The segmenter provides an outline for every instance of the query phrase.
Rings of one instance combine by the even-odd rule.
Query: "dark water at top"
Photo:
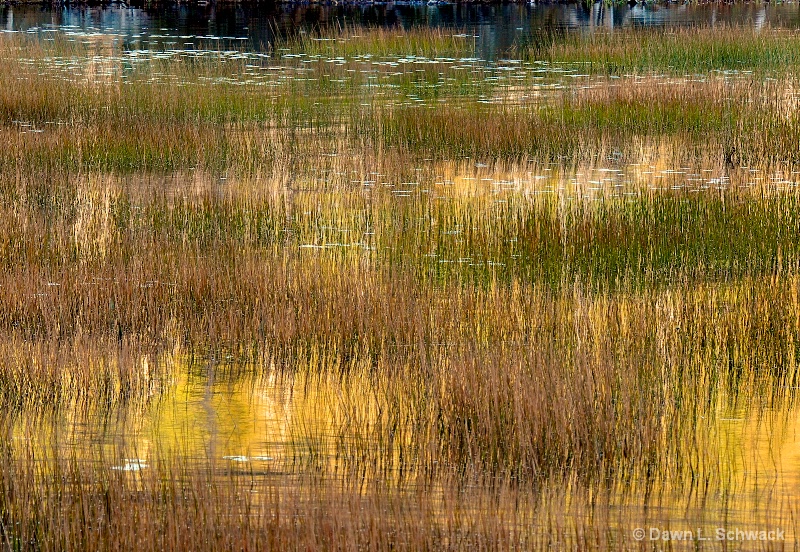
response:
[[[477,54],[488,59],[499,57],[515,44],[523,44],[538,33],[552,29],[590,30],[637,26],[744,25],[756,28],[766,27],[800,29],[800,4],[680,5],[625,5],[617,6],[574,4],[539,5],[517,4],[496,5],[401,3],[337,6],[331,5],[178,5],[154,8],[35,6],[0,6],[0,28],[9,31],[48,32],[59,29],[77,34],[100,33],[118,37],[128,48],[177,47],[196,46],[211,40],[248,49],[263,50],[279,35],[289,35],[301,31],[353,25],[364,25],[407,28],[415,26],[453,28],[477,34]]]

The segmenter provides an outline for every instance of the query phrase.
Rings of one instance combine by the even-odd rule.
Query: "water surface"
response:
[[[713,3],[705,5],[645,4],[608,6],[604,4],[500,4],[496,5],[406,2],[335,6],[317,5],[268,4],[260,6],[183,4],[157,8],[57,6],[0,6],[0,30],[43,33],[58,30],[80,34],[102,34],[121,40],[128,49],[198,46],[212,44],[234,45],[253,51],[263,51],[279,36],[293,35],[299,32],[359,25],[410,28],[416,26],[458,29],[476,34],[476,51],[481,58],[494,59],[506,54],[516,45],[522,45],[544,32],[557,30],[590,31],[597,29],[612,30],[619,27],[681,27],[701,25],[741,25],[756,28],[768,27],[794,29],[800,28],[800,7],[797,3],[728,5]]]

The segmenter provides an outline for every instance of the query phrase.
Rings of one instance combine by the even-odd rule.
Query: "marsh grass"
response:
[[[78,339],[121,347],[128,340],[158,350],[225,347],[244,359],[267,359],[292,373],[298,362],[309,362],[311,372],[374,373],[389,380],[391,393],[375,407],[398,416],[381,421],[374,436],[393,448],[410,447],[402,456],[459,465],[469,461],[482,468],[532,481],[546,473],[575,470],[590,479],[643,466],[678,478],[682,463],[657,468],[670,443],[663,435],[705,417],[718,396],[769,396],[796,385],[797,348],[796,209],[792,195],[759,200],[757,210],[750,200],[655,197],[559,210],[550,203],[481,208],[480,202],[396,208],[383,220],[395,203],[370,198],[374,212],[366,211],[361,197],[331,194],[331,211],[323,210],[317,193],[311,206],[293,205],[302,215],[287,229],[286,206],[182,201],[111,209],[109,227],[95,226],[96,234],[70,232],[75,222],[51,219],[51,231],[74,243],[63,256],[32,244],[61,242],[41,238],[6,258],[7,271],[0,287],[0,331],[19,342],[73,342]],[[145,377],[124,361],[102,370],[87,362],[74,378],[57,359],[51,363],[66,380],[89,394],[110,373],[112,391],[129,379]],[[8,400],[24,401],[37,377],[33,365],[5,363]],[[362,236],[368,223],[375,249],[342,246],[341,228]],[[441,269],[439,260],[461,259],[465,255],[494,260],[476,267]],[[398,426],[397,443],[381,432]],[[149,386],[136,384],[126,394],[147,391]],[[553,396],[562,407],[552,410]],[[408,386],[391,383],[396,376]]]
[[[348,58],[356,56],[375,58],[403,57],[440,58],[474,58],[476,36],[455,30],[415,27],[410,29],[378,27],[374,28],[357,26],[308,33],[276,43],[272,48],[274,52],[289,52],[293,54],[320,55],[336,58]]]
[[[794,30],[769,28],[759,29],[737,26],[673,28],[648,29],[630,28],[616,29],[612,32],[599,31],[591,33],[547,32],[534,36],[530,44],[519,45],[518,53],[528,59],[553,63],[577,64],[587,71],[605,74],[617,74],[663,72],[678,74],[706,73],[719,71],[794,72],[800,62],[799,50],[800,36]]]
[[[494,68],[470,59],[468,73],[437,57],[462,55],[460,38],[444,33],[347,29],[336,35],[308,37],[284,45],[257,69],[247,60],[221,54],[137,60],[110,51],[111,72],[85,66],[88,46],[57,43],[22,50],[24,39],[2,40],[0,79],[0,398],[4,439],[0,440],[0,541],[12,549],[225,548],[546,549],[560,546],[600,550],[638,546],[627,537],[653,510],[678,504],[698,520],[708,503],[719,520],[744,510],[747,523],[791,523],[794,497],[763,477],[793,485],[776,467],[795,406],[800,345],[800,213],[796,184],[798,134],[794,74],[720,76],[679,48],[671,54],[635,52],[617,35],[559,38],[526,54],[571,64],[580,53],[596,74],[577,87],[558,80],[497,84]],[[190,456],[154,449],[149,469],[117,471],[91,446],[19,439],[20,428],[95,415],[98,409],[141,416],[188,378],[206,383],[209,398],[215,381],[267,393],[276,378],[290,397],[281,465],[257,472],[223,467],[210,451]],[[716,51],[720,70],[739,58],[772,72],[778,60],[791,61],[792,36],[764,33],[733,45],[734,30],[678,30],[676,41]],[[768,426],[768,452],[744,441]],[[657,75],[669,68],[708,72],[701,78]],[[391,56],[425,55],[424,64],[401,63]],[[618,80],[606,76],[629,68],[639,74]]]
[[[7,61],[0,78],[4,83],[0,111],[6,148],[0,162],[7,170],[65,168],[72,171],[168,172],[196,167],[213,172],[276,173],[290,162],[294,173],[312,169],[296,156],[298,149],[362,156],[452,159],[551,160],[581,164],[617,152],[633,162],[639,145],[675,141],[696,164],[715,156],[731,166],[794,169],[797,163],[796,85],[790,73],[782,72],[776,80],[764,80],[760,74],[712,75],[674,80],[657,74],[626,75],[624,81],[591,76],[588,86],[576,88],[554,81],[554,89],[543,85],[532,68],[517,81],[498,81],[497,70],[472,60],[467,67],[433,59],[381,62],[351,54],[347,57],[305,53],[302,41],[294,45],[298,53],[254,60],[223,55],[125,58],[119,51],[105,54],[120,70],[130,63],[134,71],[99,82],[91,79],[83,61],[65,74],[51,68],[52,59],[82,59],[80,45],[58,45],[23,50],[21,44],[4,38]],[[730,40],[735,31],[708,31],[720,41]],[[577,55],[586,50],[570,44],[571,34],[560,43]],[[375,32],[379,43],[388,31]]]

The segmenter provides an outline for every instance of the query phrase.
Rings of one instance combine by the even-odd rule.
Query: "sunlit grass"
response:
[[[586,71],[604,74],[617,74],[663,72],[679,74],[727,71],[778,72],[795,71],[800,63],[800,34],[793,30],[767,28],[759,29],[736,26],[718,26],[713,28],[699,26],[690,28],[619,28],[612,32],[598,31],[590,33],[554,32],[535,35],[529,44],[520,45],[518,53],[528,59],[553,63],[579,64]]]
[[[258,60],[235,53],[125,53],[107,45],[39,44],[18,38],[0,40],[0,408],[5,439],[0,440],[0,548],[105,549],[118,542],[145,549],[221,547],[432,549],[614,549],[634,545],[629,532],[676,504],[691,518],[784,524],[791,531],[792,494],[763,484],[765,475],[792,487],[778,467],[791,429],[800,360],[798,138],[797,99],[792,35],[706,29],[555,36],[519,52],[523,60],[505,67],[471,58],[469,39],[454,32],[351,29],[289,40]],[[226,447],[251,423],[248,409],[266,405],[282,430],[269,460],[249,461],[250,450],[222,451],[202,431],[226,425]],[[120,451],[89,444],[58,432],[62,425],[121,428]],[[539,68],[588,66],[587,76]],[[230,420],[213,414],[227,391]],[[747,68],[752,74],[721,75],[719,70]],[[35,427],[41,438],[20,437]]]

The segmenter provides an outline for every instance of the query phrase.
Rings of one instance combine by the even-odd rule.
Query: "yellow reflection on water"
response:
[[[14,419],[11,435],[18,451],[45,458],[54,453],[105,464],[109,469],[136,472],[171,457],[235,468],[234,473],[258,475],[299,473],[311,466],[322,467],[333,475],[347,455],[372,450],[371,457],[390,456],[385,465],[396,467],[398,451],[380,443],[391,425],[383,423],[381,387],[366,374],[326,375],[302,369],[284,376],[266,366],[259,370],[206,363],[194,366],[188,358],[179,360],[171,390],[149,402],[108,405],[72,404],[53,414],[22,412]],[[647,527],[681,523],[713,529],[721,522],[751,526],[780,523],[792,527],[783,515],[791,515],[800,485],[800,411],[791,397],[793,390],[784,389],[785,396],[738,406],[723,394],[716,398],[718,406],[686,439],[684,460],[693,464],[698,480],[644,482],[635,475],[630,481],[613,483],[606,491],[589,490],[576,481],[548,484],[549,492],[542,491],[539,509],[553,512],[553,516],[593,517],[598,499],[612,505],[602,512],[606,525],[618,527],[635,522]],[[372,465],[373,474],[392,479],[392,472]],[[415,435],[406,429],[406,445]],[[714,484],[709,486],[711,472],[715,474]]]

